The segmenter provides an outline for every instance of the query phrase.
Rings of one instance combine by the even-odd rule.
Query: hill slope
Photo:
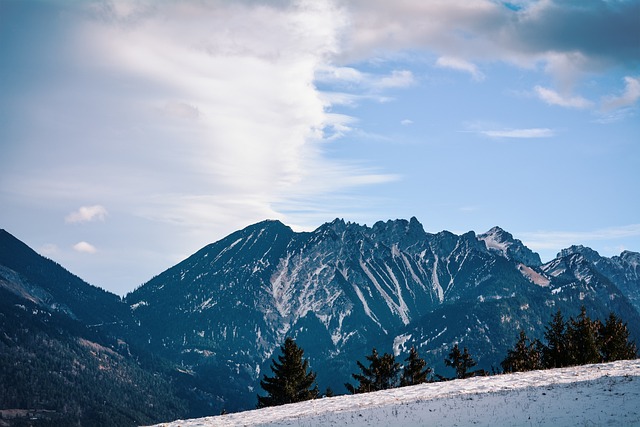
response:
[[[39,255],[5,231],[0,230],[0,425],[30,425],[37,426],[60,425],[131,426],[174,418],[186,414],[186,403],[178,397],[167,368],[150,360],[146,354],[138,351],[126,341],[126,337],[135,326],[130,310],[117,296],[90,285],[52,261]]]
[[[313,427],[330,425],[371,426],[446,426],[477,425],[481,426],[530,425],[543,426],[610,425],[640,426],[640,359],[603,364],[475,378],[407,387],[365,394],[333,397],[293,404],[194,420],[178,421],[157,426],[168,427],[295,426]]]

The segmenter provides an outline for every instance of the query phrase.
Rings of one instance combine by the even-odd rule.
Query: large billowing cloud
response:
[[[552,76],[562,99],[571,98],[575,83],[587,72],[598,72],[610,67],[623,67],[632,70],[640,63],[640,26],[637,21],[640,14],[640,2],[624,0],[597,0],[585,2],[564,0],[528,0],[509,2],[490,0],[433,0],[429,1],[411,0],[355,0],[344,2],[351,11],[353,23],[346,37],[346,46],[342,54],[345,61],[360,59],[404,49],[425,50],[441,58],[435,63],[468,72],[478,80],[482,75],[475,62],[505,61],[518,66],[534,68],[540,66]],[[565,106],[576,107],[574,98]]]
[[[639,63],[637,39],[640,32],[637,21],[640,11],[640,3],[632,0],[597,0],[586,2],[563,0],[539,0],[508,2],[485,0],[468,1],[464,0],[399,0],[392,2],[384,0],[354,0],[345,2],[352,12],[353,25],[347,39],[348,55],[367,57],[373,53],[401,49],[427,49],[443,55],[470,59],[508,60],[525,63],[551,59],[558,55],[576,60],[578,54],[584,58],[581,68],[596,67],[604,65],[625,64],[632,66]]]
[[[118,211],[129,211],[146,218],[202,228],[225,222],[233,228],[261,218],[286,216],[283,208],[355,187],[394,180],[397,176],[345,161],[329,160],[324,154],[324,143],[348,132],[353,118],[330,112],[331,103],[340,101],[320,92],[313,83],[323,69],[332,68],[331,59],[342,50],[341,37],[348,18],[344,9],[331,2],[302,1],[290,2],[167,1],[163,2],[117,0],[86,2],[81,14],[74,9],[56,15],[58,24],[67,26],[65,41],[56,46],[56,56],[47,56],[47,79],[55,81],[36,94],[24,94],[23,99],[36,107],[35,128],[48,130],[35,138],[51,141],[46,149],[39,148],[38,156],[48,156],[51,167],[10,183],[11,190],[43,198],[67,199],[69,203],[99,197]],[[410,86],[414,79],[409,71],[399,70],[378,76],[368,73],[358,73],[363,85],[378,96],[386,89]],[[103,218],[106,213],[87,206],[67,217],[68,223]]]
[[[82,3],[82,12],[58,13],[54,22],[65,29],[63,38],[47,48],[57,54],[44,56],[47,86],[35,84],[19,98],[23,104],[32,103],[30,123],[47,134],[32,134],[32,139],[49,139],[49,148],[37,153],[51,162],[51,168],[7,184],[13,189],[41,197],[63,197],[71,203],[98,197],[113,208],[172,223],[207,224],[229,221],[239,225],[261,217],[286,217],[286,208],[354,187],[397,179],[392,171],[380,171],[355,163],[331,160],[324,154],[327,142],[349,133],[355,118],[332,112],[333,105],[354,104],[367,97],[385,101],[383,91],[411,86],[417,82],[411,71],[399,69],[377,75],[354,68],[353,62],[407,49],[420,50],[437,58],[432,65],[464,71],[480,82],[485,76],[480,65],[492,61],[506,61],[519,66],[540,67],[554,78],[556,87],[538,86],[531,90],[549,104],[578,108],[590,107],[592,102],[572,92],[576,76],[607,66],[637,64],[637,25],[632,25],[640,6],[634,1],[596,1],[585,3],[551,0],[513,2],[449,0],[264,1],[164,1],[107,0]],[[630,79],[622,96],[607,100],[609,108],[636,102],[635,79]],[[350,90],[323,93],[315,84],[325,81],[338,89],[345,84]]]

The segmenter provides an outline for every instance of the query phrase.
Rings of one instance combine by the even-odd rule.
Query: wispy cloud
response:
[[[603,99],[602,106],[605,111],[613,110],[630,106],[636,103],[640,97],[640,77],[633,77],[627,76],[624,78],[625,84],[625,88],[622,94],[609,96]]]
[[[92,205],[90,206],[81,206],[78,210],[71,213],[65,217],[65,222],[70,223],[80,223],[96,221],[104,221],[108,213],[105,207],[101,205]]]
[[[534,90],[536,94],[540,99],[548,104],[569,108],[583,109],[591,107],[594,103],[580,96],[568,96],[562,95],[552,89],[547,88],[540,86],[535,86]]]
[[[437,67],[453,69],[459,71],[465,72],[471,75],[472,79],[476,81],[481,81],[485,79],[485,75],[480,71],[476,65],[470,62],[463,59],[444,56],[442,56],[437,59],[436,64]]]
[[[160,109],[163,113],[170,117],[173,117],[185,119],[196,119],[200,116],[200,112],[198,107],[189,104],[184,102],[178,101],[168,101]]]
[[[519,237],[530,247],[535,250],[552,249],[558,250],[574,244],[586,244],[591,241],[604,241],[635,237],[640,236],[640,224],[631,224],[626,226],[612,227],[588,231],[545,231],[527,232],[519,233]]]
[[[73,245],[73,249],[78,252],[83,253],[91,254],[95,254],[97,251],[96,247],[85,241],[81,241]]]
[[[415,80],[414,76],[412,72],[408,70],[393,70],[391,75],[382,77],[378,81],[374,82],[374,87],[380,90],[384,89],[395,88],[405,88],[410,86],[414,84]]]
[[[57,245],[50,243],[48,243],[40,247],[39,251],[42,255],[50,257],[51,256],[57,255],[59,253],[59,249]]]
[[[16,181],[11,190],[34,196],[54,197],[42,189],[55,188],[55,195],[74,202],[98,197],[104,204],[151,220],[176,221],[185,226],[210,227],[230,219],[235,228],[265,217],[282,218],[285,214],[273,206],[289,206],[289,202],[315,199],[322,196],[397,179],[395,174],[360,164],[359,159],[340,160],[325,154],[327,145],[353,131],[356,119],[331,111],[334,105],[360,102],[363,98],[384,101],[384,91],[411,86],[416,81],[411,71],[401,69],[375,74],[333,65],[332,59],[342,48],[342,36],[349,17],[337,3],[308,1],[264,3],[258,7],[254,2],[162,2],[157,5],[134,1],[108,2],[88,2],[82,14],[70,10],[65,19],[65,34],[71,35],[58,56],[66,60],[50,64],[48,68],[57,81],[46,85],[36,98],[43,116],[54,117],[61,123],[74,123],[74,131],[52,142],[42,153],[54,159],[56,171],[32,171],[29,180]],[[68,224],[104,220],[108,213],[102,205],[84,206],[64,218]],[[333,83],[356,87],[345,94],[325,94],[317,85],[331,67]],[[64,102],[61,93],[74,93],[74,102]],[[161,199],[164,212],[154,212],[157,201]],[[48,128],[42,125],[37,131],[46,133]],[[84,79],[73,78],[80,73]]]
[[[546,138],[555,136],[555,132],[553,129],[545,128],[526,128],[524,129],[513,129],[495,130],[491,130],[479,131],[479,133],[493,138]]]
[[[357,89],[360,94],[365,94],[372,91],[378,91],[395,88],[405,88],[415,84],[415,78],[412,72],[408,70],[392,70],[391,73],[382,75],[363,72],[351,67],[330,66],[328,64],[319,68],[315,74],[315,80],[320,83],[329,83],[349,89],[353,90]]]

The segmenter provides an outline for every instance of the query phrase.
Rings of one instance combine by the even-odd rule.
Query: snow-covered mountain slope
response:
[[[541,265],[539,256],[498,226],[479,236],[472,231],[459,235],[447,231],[427,233],[417,219],[378,222],[369,227],[337,219],[311,232],[297,233],[278,221],[264,221],[250,226],[208,246],[153,279],[126,297],[126,302],[147,336],[137,338],[196,377],[209,394],[203,401],[210,402],[211,412],[244,410],[255,406],[261,376],[269,372],[269,362],[287,335],[293,337],[304,350],[312,369],[317,372],[321,391],[328,387],[341,394],[357,364],[375,346],[380,353],[393,351],[402,362],[412,344],[440,376],[452,375],[442,364],[454,341],[468,348],[483,370],[496,368],[523,328],[531,338],[542,338],[544,326],[559,308],[567,317],[576,315],[583,304],[592,318],[605,318],[612,310],[627,322],[634,338],[640,338],[640,315],[630,296],[640,287],[640,280],[632,252],[617,260],[570,247],[549,263]]]
[[[384,426],[508,426],[564,426],[589,425],[640,426],[640,359],[603,364],[475,378],[438,383],[431,383],[364,394],[319,399],[300,403],[199,419],[177,421],[158,425],[163,427],[306,426],[348,425],[353,427]]]

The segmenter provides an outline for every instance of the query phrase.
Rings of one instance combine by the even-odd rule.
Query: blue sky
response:
[[[570,244],[584,244],[609,257],[625,250],[640,251],[640,117],[640,2],[627,0],[521,0],[506,2],[484,0],[184,1],[104,0],[88,1],[2,0],[0,8],[0,226],[93,284],[123,295],[198,249],[263,218],[278,219],[298,230],[311,230],[336,217],[370,226],[378,220],[417,217],[428,231],[483,232],[498,224],[548,260]]]

